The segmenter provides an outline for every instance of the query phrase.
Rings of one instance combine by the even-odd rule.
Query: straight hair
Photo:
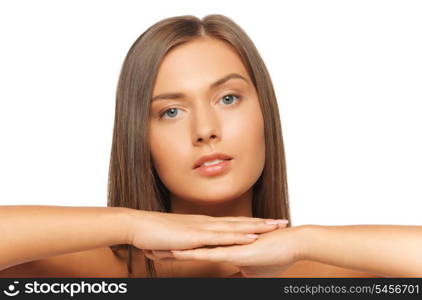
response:
[[[141,210],[164,212],[171,212],[169,192],[160,179],[153,165],[149,142],[149,115],[152,93],[159,66],[166,54],[177,46],[202,37],[210,37],[223,41],[235,49],[246,69],[256,89],[264,121],[265,145],[265,165],[261,175],[253,187],[252,212],[254,217],[262,218],[289,219],[288,227],[292,226],[289,206],[285,154],[278,105],[270,76],[264,63],[252,41],[239,25],[227,17],[219,14],[211,14],[200,19],[191,15],[176,16],[164,19],[154,24],[138,37],[129,50],[122,65],[117,87],[114,124],[109,169],[107,203],[108,207],[124,207]],[[116,255],[120,248],[128,251],[127,261],[128,277],[132,275],[132,245],[122,244],[109,246]],[[153,261],[144,257],[149,278],[157,276]]]

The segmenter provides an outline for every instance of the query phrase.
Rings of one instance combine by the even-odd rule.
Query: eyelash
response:
[[[237,94],[228,94],[224,95],[224,96],[220,98],[220,100],[226,97],[227,96],[235,96],[237,99],[236,103],[237,101],[238,103],[241,99],[242,101],[242,96],[241,96]],[[176,107],[171,107],[167,109],[166,110],[159,114],[159,119],[163,119],[163,117],[169,110],[174,109],[180,109]],[[174,118],[169,118],[172,119]]]

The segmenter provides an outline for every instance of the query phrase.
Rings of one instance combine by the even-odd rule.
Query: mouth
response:
[[[215,153],[212,153],[206,154],[202,156],[193,164],[192,169],[196,169],[203,166],[207,167],[212,165],[215,164],[222,163],[220,162],[225,161],[233,159],[233,157],[223,153],[213,152]]]
[[[233,159],[234,158],[229,158],[227,159],[217,159],[210,161],[205,162],[201,164],[197,164],[194,168],[195,169],[202,167],[212,167],[220,164],[225,161],[229,161]]]
[[[227,174],[232,168],[232,162],[233,158],[228,158],[230,159],[218,159],[211,161],[206,162],[194,168],[194,170],[198,175],[206,177],[213,177],[215,176]]]

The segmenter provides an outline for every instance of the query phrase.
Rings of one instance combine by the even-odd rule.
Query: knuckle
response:
[[[235,234],[226,232],[220,232],[216,231],[213,233],[213,237],[215,241],[215,243],[213,244],[230,243],[232,240],[233,242],[233,235]]]
[[[239,242],[243,242],[248,241],[246,242],[253,240],[245,236],[247,235],[244,234],[239,234],[237,235],[237,239]]]

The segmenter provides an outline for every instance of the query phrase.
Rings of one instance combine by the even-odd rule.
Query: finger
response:
[[[242,278],[244,277],[241,271],[238,272],[233,274],[227,277],[232,278]]]
[[[271,231],[278,228],[277,224],[274,220],[272,224],[265,221],[254,222],[246,221],[226,221],[222,222],[216,222],[206,223],[201,226],[203,229],[217,231],[235,232],[246,233],[260,233],[264,232]]]
[[[164,252],[169,252],[167,253],[161,253],[160,254],[161,250],[143,250],[144,255],[148,258],[155,261],[164,261],[175,260],[175,259],[171,251],[161,251]]]
[[[230,231],[246,233],[261,233],[271,231],[278,228],[279,225],[284,225],[288,223],[288,220],[267,220],[263,221],[256,222],[242,221],[236,221],[214,222],[203,224],[202,228],[209,230],[220,231]]]
[[[241,216],[228,216],[226,217],[215,217],[214,220],[217,221],[244,221],[261,222],[269,219],[262,218],[258,218]]]
[[[171,258],[175,258],[170,250],[152,250],[152,254],[156,257],[160,259]]]
[[[148,258],[152,260],[158,260],[158,259],[152,252],[152,250],[143,250],[144,255]]]
[[[175,259],[178,260],[205,260],[213,262],[226,262],[228,255],[226,250],[222,247],[215,248],[210,249],[204,248],[189,250],[171,250]]]
[[[205,231],[200,234],[202,238],[202,244],[198,246],[215,245],[224,245],[243,244],[247,244],[255,241],[259,236],[256,234],[248,234],[240,233],[212,231]]]
[[[272,221],[276,221],[280,223],[289,222],[289,220],[288,219],[284,219],[264,218],[259,218],[247,217],[240,216],[236,217],[215,217],[212,221],[218,222],[219,221],[224,221],[239,222],[243,221],[244,222],[261,222]]]

